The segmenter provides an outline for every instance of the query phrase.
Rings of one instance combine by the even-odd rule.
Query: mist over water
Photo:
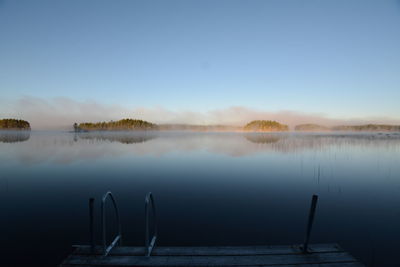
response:
[[[400,133],[205,133],[183,132],[98,132],[82,133],[33,131],[27,136],[0,135],[0,199],[2,214],[0,227],[7,230],[0,235],[0,242],[7,243],[2,252],[2,260],[11,264],[32,263],[44,266],[56,266],[70,252],[72,244],[88,244],[88,197],[96,197],[96,236],[100,243],[99,198],[109,189],[115,194],[121,213],[124,245],[144,245],[144,197],[147,192],[153,192],[158,210],[159,245],[254,245],[297,244],[303,241],[311,194],[319,194],[319,200],[311,243],[337,243],[363,262],[380,266],[395,266],[398,262],[400,210]],[[113,230],[112,212],[110,208],[110,236]],[[17,257],[22,251],[26,257]]]
[[[123,118],[132,118],[145,120],[159,124],[178,124],[243,126],[253,120],[274,120],[289,125],[292,129],[297,124],[312,123],[319,124],[327,126],[375,123],[382,124],[391,124],[400,125],[400,120],[396,118],[384,117],[368,117],[362,118],[356,117],[336,118],[331,114],[327,114],[322,111],[318,113],[311,113],[287,110],[280,110],[276,111],[256,109],[243,106],[236,106],[224,107],[217,109],[199,111],[191,110],[174,110],[159,106],[157,107],[128,107],[120,105],[104,104],[94,101],[78,101],[65,97],[61,97],[50,99],[46,99],[26,96],[17,100],[8,102],[0,100],[0,104],[4,110],[2,110],[3,116],[28,120],[34,130],[71,130],[73,123],[88,122],[95,122],[115,120],[119,120]]]

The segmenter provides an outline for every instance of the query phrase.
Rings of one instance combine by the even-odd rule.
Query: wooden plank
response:
[[[356,262],[342,263],[344,262],[340,263],[329,263],[309,264],[301,264],[281,265],[275,265],[273,266],[281,267],[364,267],[366,266],[360,263]],[[61,267],[101,267],[105,265],[103,265],[61,265]],[[245,267],[269,267],[274,265],[249,265]]]
[[[280,267],[364,267],[366,266],[362,264],[357,262],[351,262],[349,263],[328,263],[310,264],[303,264],[281,265],[277,265]],[[255,265],[253,266],[245,266],[248,267],[268,267],[272,265]]]
[[[261,266],[301,264],[313,264],[332,263],[351,263],[356,261],[352,256],[345,252],[336,252],[332,253],[293,254],[289,255],[268,255],[246,256],[177,256],[173,257],[163,256],[158,256],[147,258],[143,256],[110,256],[106,257],[98,256],[89,256],[75,255],[67,259],[64,263],[64,265],[77,265],[100,266],[105,266],[109,265],[116,266],[250,266],[254,265]]]
[[[235,246],[188,247],[154,247],[152,255],[155,256],[197,256],[228,255],[263,255],[286,254],[297,254],[301,253],[300,245],[294,245],[292,246],[249,246],[243,247]],[[130,256],[140,256],[145,255],[145,247],[116,247],[108,254],[111,256],[121,255]],[[314,244],[309,246],[309,251],[313,253],[340,252],[344,252],[340,246],[336,244]],[[92,255],[90,246],[75,246],[76,248],[73,254],[76,255]],[[103,255],[103,249],[100,245],[95,248],[94,254],[99,255]]]

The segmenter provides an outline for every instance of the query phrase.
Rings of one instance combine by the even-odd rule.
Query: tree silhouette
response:
[[[246,131],[257,131],[261,132],[276,131],[287,131],[289,130],[288,126],[275,121],[265,120],[256,120],[247,124],[243,129]]]
[[[84,123],[81,123],[77,126],[79,130],[89,131],[98,130],[153,130],[158,129],[157,125],[146,121],[134,119],[123,119],[118,121],[102,122],[92,123],[88,122]],[[75,129],[75,124],[74,127]]]
[[[30,130],[30,126],[29,122],[25,121],[26,120],[8,119],[0,119],[0,129],[20,130]]]

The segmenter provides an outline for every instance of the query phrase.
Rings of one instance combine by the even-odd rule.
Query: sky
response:
[[[28,1],[0,0],[0,117],[28,118],[42,128],[65,125],[73,121],[118,119],[128,116],[154,120],[158,122],[208,123],[241,123],[255,114],[266,119],[274,119],[283,114],[312,119],[324,118],[330,121],[380,121],[400,123],[400,0],[371,1],[367,0],[296,1],[281,0],[243,1],[227,0],[209,1],[205,0],[159,1]],[[235,116],[237,110],[249,116]]]

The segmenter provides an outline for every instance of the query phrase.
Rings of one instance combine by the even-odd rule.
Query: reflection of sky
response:
[[[125,133],[78,134],[70,133],[32,132],[28,141],[14,143],[0,143],[0,208],[6,216],[0,223],[0,227],[10,230],[0,236],[0,241],[16,240],[15,245],[7,246],[5,255],[15,262],[15,253],[39,255],[44,251],[53,251],[53,266],[57,264],[73,244],[87,242],[87,198],[93,195],[97,200],[107,189],[115,193],[121,211],[126,244],[141,245],[143,233],[143,196],[151,190],[155,195],[160,221],[160,245],[232,245],[255,244],[290,244],[302,242],[310,195],[316,192],[320,197],[312,242],[338,242],[347,250],[365,262],[370,262],[371,245],[375,247],[375,256],[379,263],[394,263],[397,258],[396,245],[400,220],[400,135],[358,134],[263,134],[217,133],[148,133],[147,138],[135,133],[131,137]],[[36,226],[33,231],[27,224]]]

